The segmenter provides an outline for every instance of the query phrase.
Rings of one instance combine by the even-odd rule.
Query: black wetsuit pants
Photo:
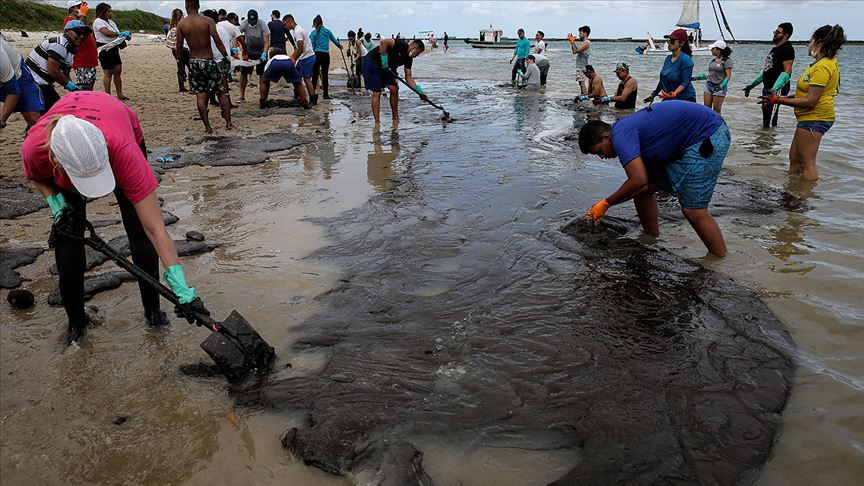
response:
[[[189,66],[189,57],[188,50],[184,50],[185,54],[182,58],[178,57],[176,49],[172,50],[172,52],[174,55],[177,67],[177,74],[178,86],[180,90],[185,89],[184,84],[187,79],[187,70]]]
[[[84,309],[84,275],[86,263],[84,242],[57,234],[55,238],[55,256],[59,277],[59,289],[68,318],[70,327],[84,328],[88,321]],[[132,261],[138,266],[158,280],[159,260],[155,249],[145,232],[141,222],[132,204],[119,187],[114,192],[121,214],[124,227],[129,240]],[[63,190],[65,200],[76,212],[76,217],[72,226],[75,234],[83,237],[85,233],[86,205],[85,201],[79,194]],[[144,284],[139,284],[139,290],[145,314],[149,319],[153,312],[160,309],[159,295],[155,290]]]
[[[514,61],[513,67],[511,71],[511,82],[515,82],[517,70],[525,72],[525,58],[519,58]]]
[[[330,57],[329,53],[319,52],[315,52],[315,62],[313,68],[312,85],[317,87],[318,80],[320,75],[322,88],[325,96],[329,95],[328,94],[329,81],[328,77],[330,64]]]
[[[361,59],[355,63],[354,87],[355,88],[361,88],[363,58],[361,56]]]
[[[769,105],[766,107],[762,107],[763,123],[763,127],[767,128],[770,126],[776,127],[778,122],[779,104],[775,110],[775,105]],[[782,96],[787,96],[790,91],[791,83],[788,83],[782,87],[779,94]],[[771,94],[770,88],[763,88],[762,96],[767,96]],[[773,119],[772,116],[772,111],[773,113]]]

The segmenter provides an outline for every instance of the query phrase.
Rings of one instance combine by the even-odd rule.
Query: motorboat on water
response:
[[[495,28],[494,29],[491,24],[488,29],[481,29],[479,32],[479,37],[476,39],[465,39],[465,42],[475,48],[509,49],[515,49],[516,45],[516,39],[505,38],[503,35],[503,30]]]
[[[676,26],[687,31],[691,46],[693,56],[711,56],[709,43],[703,42],[700,18],[700,0],[684,0],[682,11]],[[646,44],[636,48],[636,52],[642,55],[665,56],[669,54],[667,41],[660,45],[655,42],[650,33],[646,31],[647,37]],[[718,0],[710,0],[714,11],[721,37],[725,40],[725,38],[718,14],[718,9],[727,30],[734,41],[732,33]]]

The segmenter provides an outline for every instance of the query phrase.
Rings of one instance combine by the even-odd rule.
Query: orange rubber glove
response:
[[[589,211],[585,215],[586,219],[592,221],[596,224],[606,213],[610,206],[607,200],[604,198],[593,205]]]
[[[660,95],[663,100],[667,100],[674,99],[678,96],[677,95],[674,91],[670,93],[670,92],[661,91]]]
[[[574,43],[576,39],[575,36],[571,33],[569,34],[568,35],[568,39],[570,43]]]
[[[760,104],[763,106],[772,106],[780,103],[781,97],[773,93],[766,96],[760,96]]]

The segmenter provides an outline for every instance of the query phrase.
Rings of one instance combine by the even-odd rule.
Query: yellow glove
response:
[[[610,206],[607,200],[604,198],[593,205],[589,211],[585,215],[586,219],[592,221],[596,224],[606,213]]]

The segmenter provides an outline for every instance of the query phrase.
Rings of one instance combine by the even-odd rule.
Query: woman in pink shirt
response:
[[[189,287],[172,240],[165,228],[155,190],[158,184],[147,162],[143,133],[138,118],[130,108],[108,94],[101,92],[77,91],[63,97],[31,128],[21,148],[25,176],[32,181],[47,199],[54,218],[50,243],[54,248],[59,275],[59,289],[68,318],[67,345],[82,339],[88,321],[84,311],[84,274],[86,259],[82,241],[63,235],[67,233],[84,237],[87,199],[102,197],[113,191],[117,200],[128,237],[133,262],[157,279],[160,258],[166,270],[165,279],[182,304],[174,309],[177,315],[193,322],[196,313],[209,314],[194,289]],[[160,309],[158,292],[143,284],[138,284],[148,324],[157,327],[169,324],[166,315]]]

